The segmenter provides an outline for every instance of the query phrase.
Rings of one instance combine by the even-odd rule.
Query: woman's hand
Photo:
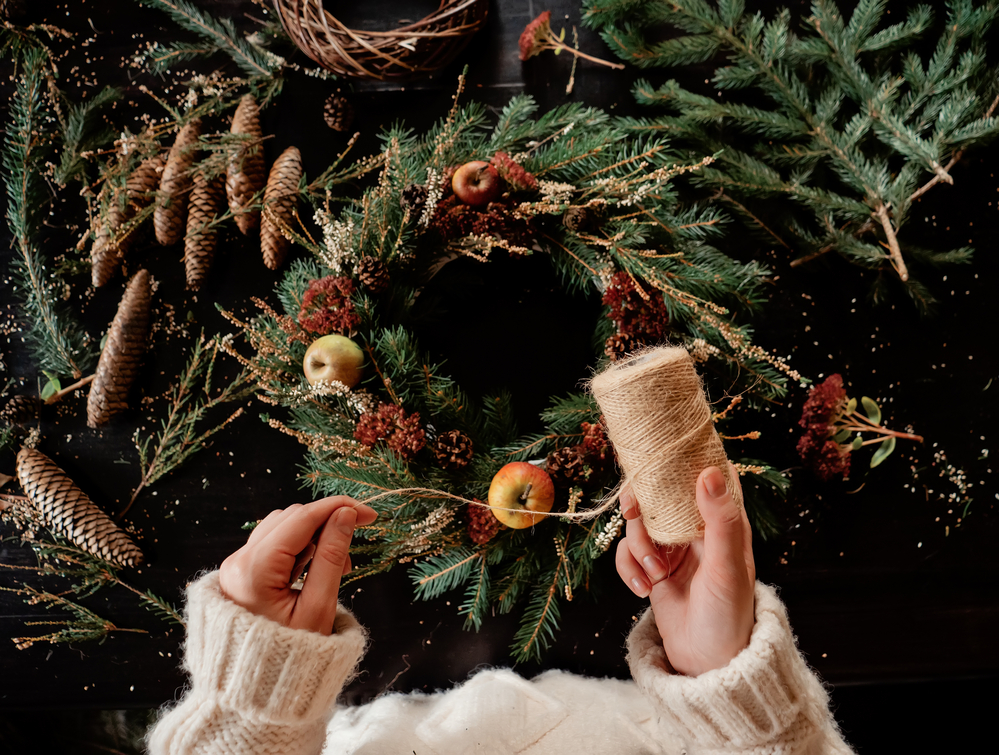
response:
[[[346,496],[335,496],[304,505],[298,504],[272,512],[254,529],[245,545],[225,560],[218,571],[223,595],[248,610],[292,628],[298,628],[329,635],[333,629],[341,577],[351,569],[349,549],[354,527],[371,524],[378,515],[373,509]],[[312,563],[302,590],[292,590],[291,586],[311,559]]]
[[[669,663],[678,672],[692,677],[726,665],[748,644],[754,623],[755,570],[751,541],[751,529],[744,509],[736,504],[726,487],[723,472],[710,466],[698,478],[696,490],[697,505],[705,524],[704,536],[681,548],[659,547],[652,542],[641,520],[637,499],[628,487],[621,494],[621,507],[627,523],[626,537],[619,542],[616,555],[617,572],[631,590],[641,597],[651,596],[651,605]]]

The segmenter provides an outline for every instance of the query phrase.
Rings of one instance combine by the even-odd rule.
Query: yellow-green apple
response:
[[[511,528],[520,529],[530,527],[544,518],[543,513],[551,510],[554,500],[554,486],[547,472],[527,462],[512,462],[501,468],[492,479],[488,495],[488,502],[495,517],[502,523]]]
[[[454,193],[462,203],[472,206],[483,206],[499,197],[502,191],[502,181],[497,171],[491,164],[481,161],[470,161],[459,167],[452,176],[452,188]]]
[[[337,381],[352,389],[361,379],[364,359],[363,352],[358,345],[343,335],[330,334],[319,338],[308,347],[303,362],[303,371],[310,385],[314,385],[320,381]]]

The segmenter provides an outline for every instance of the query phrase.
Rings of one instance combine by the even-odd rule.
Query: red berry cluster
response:
[[[324,334],[349,332],[360,323],[360,318],[355,310],[351,297],[355,289],[354,284],[349,277],[342,276],[328,276],[310,282],[303,297],[298,319],[299,325],[304,329],[314,333]]]
[[[506,153],[501,151],[494,154],[490,162],[504,180],[513,190],[538,191],[538,183],[536,178]]]
[[[501,524],[492,513],[491,509],[481,506],[467,505],[468,524],[467,528],[470,540],[479,545],[484,545],[496,535],[500,528]],[[472,500],[481,503],[478,498]]]
[[[405,410],[394,404],[380,403],[376,411],[362,414],[355,429],[354,439],[367,446],[373,446],[383,439],[386,446],[404,458],[412,458],[424,447],[426,440],[425,432],[420,425],[420,416],[415,412],[407,416]]]
[[[805,463],[809,465],[821,480],[827,481],[840,474],[846,480],[850,467],[850,446],[837,444],[831,437],[833,425],[844,412],[848,399],[840,374],[833,374],[810,390],[799,424],[806,430],[797,443],[797,451]]]
[[[619,334],[632,336],[641,343],[652,343],[665,341],[669,334],[670,319],[661,295],[654,290],[649,294],[647,299],[642,296],[628,272],[621,271],[613,275],[603,297],[603,304],[610,309],[608,316],[617,326]]]

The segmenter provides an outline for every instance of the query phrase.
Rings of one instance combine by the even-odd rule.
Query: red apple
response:
[[[502,467],[493,478],[489,489],[488,500],[493,515],[502,523],[511,528],[520,529],[530,527],[546,517],[532,512],[547,512],[551,510],[554,500],[554,486],[548,474],[538,467],[527,462],[513,462]]]
[[[307,350],[303,362],[303,371],[310,385],[314,385],[321,380],[340,382],[352,389],[361,379],[364,359],[363,352],[353,341],[344,336],[334,334],[324,336],[314,341]]]
[[[497,171],[491,164],[481,161],[471,161],[459,167],[452,176],[452,188],[454,193],[462,203],[472,206],[483,206],[498,198],[502,191],[502,181]]]

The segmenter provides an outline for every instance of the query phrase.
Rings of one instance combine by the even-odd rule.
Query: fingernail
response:
[[[635,512],[637,505],[637,500],[634,494],[633,494],[630,489],[623,491],[620,497],[620,503],[622,515],[625,519],[630,519]]]
[[[704,481],[706,489],[710,497],[714,499],[719,499],[723,497],[727,494],[727,490],[725,480],[723,474],[719,469],[712,467],[704,477]]]
[[[634,577],[631,581],[635,591],[638,596],[643,598],[647,597],[651,590],[651,587],[645,581],[638,577]]]
[[[653,555],[648,555],[643,560],[646,573],[653,579],[658,581],[667,575],[665,567],[660,559]]]
[[[364,513],[368,513],[373,514],[377,516],[376,510],[365,504],[359,503],[354,507],[355,511],[359,514]]]
[[[357,518],[357,513],[352,507],[341,507],[336,513],[334,520],[334,525],[342,534],[352,535]]]

